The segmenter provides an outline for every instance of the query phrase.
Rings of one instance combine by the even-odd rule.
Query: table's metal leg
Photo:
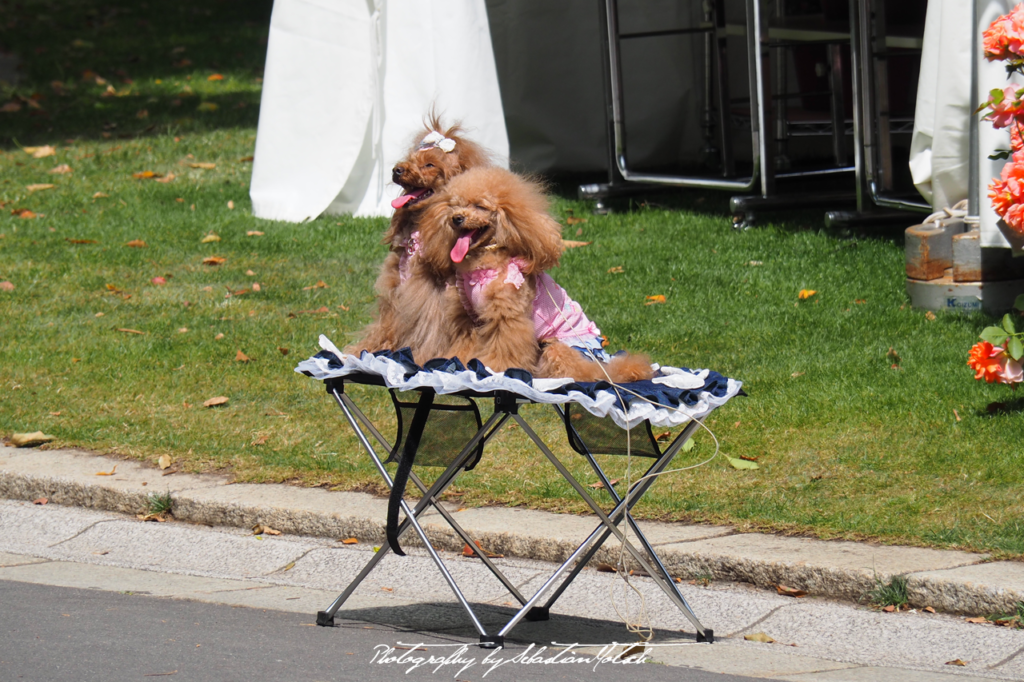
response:
[[[391,451],[392,446],[347,395],[342,394],[342,398],[353,413],[387,451]],[[488,557],[481,551],[477,555],[485,565],[506,588],[521,604],[525,602],[525,598]],[[475,547],[475,541],[470,534],[463,529],[451,515],[437,500],[432,500],[431,504],[468,546]],[[504,413],[498,422],[483,439],[486,444],[500,429],[510,416]],[[410,472],[410,479],[426,497],[429,490],[415,472]],[[400,526],[399,533],[403,532]]]
[[[417,520],[418,512],[414,512],[403,499],[400,505],[406,517],[406,521],[411,524],[447,583],[466,612],[479,634],[483,643],[493,641],[480,622],[442,560],[432,546],[425,532]],[[430,492],[430,497],[425,496],[417,507],[429,505],[438,492],[451,483],[457,473],[493,424],[501,420],[501,415],[495,413],[473,438],[456,459],[436,481]],[[370,455],[380,474],[388,486],[392,486],[392,480],[382,462],[363,432],[359,427],[357,419],[347,406],[342,394],[335,389],[332,393],[364,448]],[[334,614],[329,611],[318,613],[318,624],[327,624],[332,621]],[[345,599],[339,597],[336,608],[333,603],[334,613]],[[373,567],[366,567],[360,576],[364,577]],[[352,590],[346,590],[350,595]]]
[[[591,497],[583,487],[537,435],[525,420],[517,414],[512,416],[524,431],[558,470],[599,518],[604,527],[612,532],[622,545],[649,575],[654,576],[658,573],[646,559],[628,540],[617,526]],[[702,626],[685,601],[680,599],[678,592],[661,585],[661,580],[656,580],[668,597],[678,606],[697,629],[699,634],[704,634],[706,629]],[[520,619],[525,615],[534,600],[532,598],[508,625],[498,633],[502,636]],[[623,501],[622,506],[626,507],[632,496]]]
[[[583,556],[570,573],[555,590],[541,609],[544,614],[550,609],[576,576],[584,568],[612,534],[610,530],[605,529],[602,534],[600,524],[591,535],[584,541],[583,546],[593,543],[587,553]],[[629,493],[630,507],[636,504],[651,485],[655,482],[655,478],[643,478],[649,475],[658,473],[668,465],[675,453],[674,451],[669,457],[664,456],[653,464],[644,474],[641,481],[633,486]],[[616,498],[617,506],[608,516],[615,523],[619,523],[622,514],[617,511],[623,506],[620,499]],[[611,485],[601,471],[600,474],[607,487]],[[527,614],[528,620],[531,615]]]

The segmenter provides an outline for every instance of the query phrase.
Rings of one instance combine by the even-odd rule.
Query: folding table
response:
[[[398,540],[412,528],[478,632],[482,648],[503,647],[506,634],[522,620],[547,620],[553,604],[609,538],[614,537],[695,627],[697,641],[713,642],[713,630],[702,625],[630,512],[712,411],[742,392],[741,383],[710,371],[660,367],[653,381],[632,383],[617,391],[608,382],[576,383],[569,379],[535,379],[520,369],[494,375],[475,359],[465,366],[456,359],[430,361],[422,368],[414,364],[408,352],[344,355],[323,335],[319,340],[323,351],[296,366],[296,371],[323,382],[392,493],[388,522],[388,544],[383,545],[337,599],[317,615],[317,625],[333,626],[335,614],[365,577],[390,552],[402,553]],[[471,470],[480,460],[485,446],[510,419],[516,423],[600,519],[596,528],[532,595],[526,598],[481,549],[475,553],[522,607],[496,634],[487,632],[418,521],[426,509],[434,509],[470,548],[478,545],[438,499],[463,471]],[[551,403],[562,418],[570,447],[586,459],[615,505],[606,513],[519,413],[520,404]],[[344,390],[350,384],[381,386],[389,391],[397,413],[396,443],[391,444]],[[619,495],[594,456],[598,454],[631,455],[654,460],[623,496]],[[651,427],[685,426],[665,449],[661,448]],[[445,468],[429,487],[413,469],[413,464]],[[402,498],[406,476],[423,495],[413,507]],[[494,413],[484,422],[475,403],[479,400],[494,400]],[[623,519],[641,546],[636,548],[619,527]],[[384,464],[397,461],[398,467],[394,480]],[[398,509],[406,518],[398,524]],[[389,455],[383,459],[377,448]]]

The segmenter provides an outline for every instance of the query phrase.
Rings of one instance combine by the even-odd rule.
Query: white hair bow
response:
[[[424,137],[420,144],[420,149],[437,148],[442,149],[445,153],[449,153],[455,148],[456,144],[455,140],[447,138],[437,131],[433,131]]]

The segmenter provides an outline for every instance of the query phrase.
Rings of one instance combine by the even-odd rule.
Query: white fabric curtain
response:
[[[920,77],[910,158],[910,167],[915,186],[935,210],[954,205],[968,196],[969,121],[973,113],[970,108],[971,31],[966,28],[972,25],[971,0],[930,0],[927,11]],[[986,121],[979,122],[979,165],[981,240],[983,247],[1020,247],[1019,239],[1010,241],[999,227],[999,221],[987,196],[989,182],[1000,174],[1005,161],[987,159],[997,149],[1008,149],[1010,144],[1009,129],[996,130]],[[1009,84],[1003,63],[987,61],[979,55],[978,103],[986,101],[990,90]],[[1016,0],[978,0],[978,46],[981,51],[980,33],[997,17],[1007,13],[1017,4]]]
[[[484,0],[274,0],[251,187],[254,215],[264,218],[300,222],[325,213],[352,213],[358,216],[390,216],[390,202],[401,190],[389,183],[391,166],[403,156],[431,107],[442,113],[445,124],[461,120],[469,136],[507,164],[508,144]]]

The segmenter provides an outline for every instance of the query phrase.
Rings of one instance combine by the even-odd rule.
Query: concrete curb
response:
[[[898,575],[906,575],[911,606],[971,615],[1012,612],[1016,603],[1024,601],[1024,562],[986,562],[989,555],[950,551],[738,533],[729,527],[640,522],[671,574],[688,579],[702,576],[749,583],[769,589],[780,583],[815,595],[857,601],[877,583]],[[361,493],[344,493],[282,485],[231,484],[221,476],[180,474],[169,476],[146,464],[113,459],[79,451],[0,448],[0,498],[30,500],[46,496],[50,503],[134,514],[148,510],[150,494],[171,494],[175,519],[188,522],[243,527],[264,524],[288,534],[335,538],[352,537],[374,544],[384,543],[385,500]],[[597,519],[520,509],[490,507],[458,511],[456,505],[444,503],[462,526],[488,550],[511,556],[554,562],[562,562],[595,527]],[[464,544],[435,511],[420,517],[431,541],[440,549],[460,551]],[[613,563],[619,554],[618,544],[609,542],[599,553],[596,560]],[[419,540],[409,535],[402,542],[415,545]],[[116,466],[116,475],[96,476]]]

